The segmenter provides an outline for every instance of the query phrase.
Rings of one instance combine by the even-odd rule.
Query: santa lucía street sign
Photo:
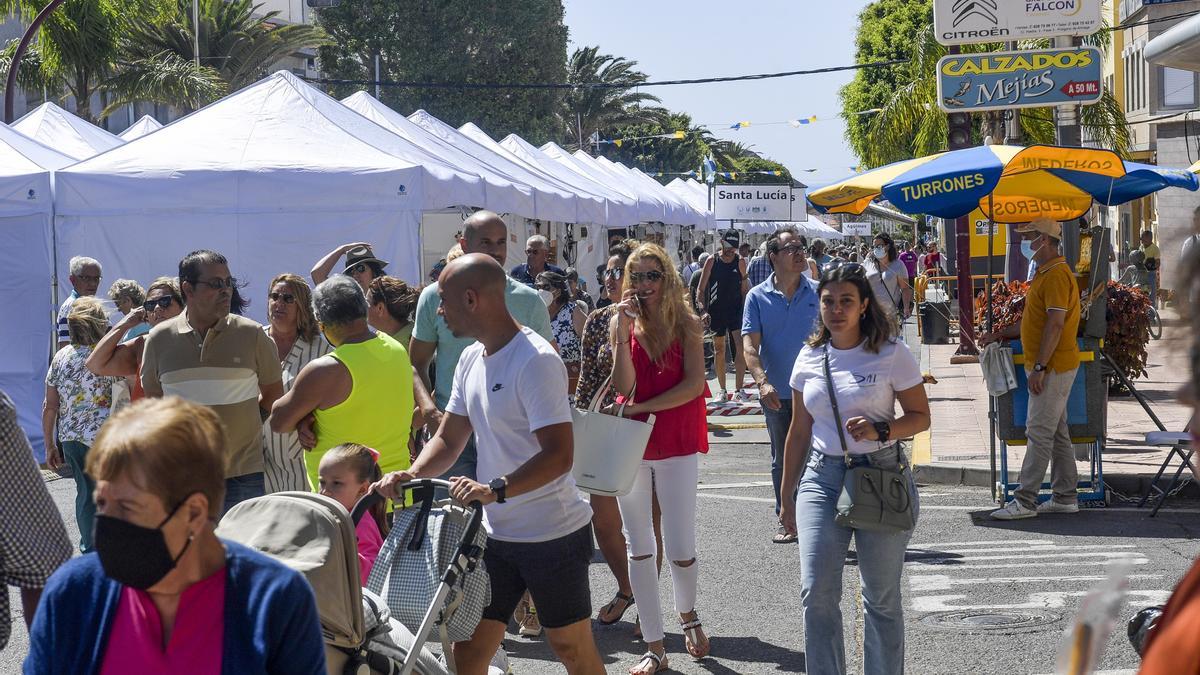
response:
[[[974,112],[1015,108],[1095,103],[1101,97],[1102,53],[1092,46],[1057,49],[949,55],[940,59],[937,66],[939,108],[948,112]]]
[[[1101,0],[934,0],[934,27],[937,41],[944,45],[955,45],[1010,41],[1033,38],[1088,35],[1102,28],[1101,11]]]

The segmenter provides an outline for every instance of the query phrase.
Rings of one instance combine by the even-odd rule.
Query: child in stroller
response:
[[[353,442],[333,447],[321,459],[318,470],[319,478],[319,493],[335,500],[349,512],[353,511],[355,504],[369,491],[371,484],[381,479],[382,475],[378,462],[379,453],[373,449]],[[377,502],[358,521],[355,526],[361,582],[364,586],[389,530],[385,503]]]

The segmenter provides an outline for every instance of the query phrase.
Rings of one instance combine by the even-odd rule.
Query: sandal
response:
[[[663,672],[669,668],[669,663],[665,652],[660,655],[649,649],[634,666],[628,671],[630,675],[651,675],[655,673]]]
[[[702,630],[702,624],[697,614],[695,614],[695,618],[689,621],[681,621],[681,625],[685,638],[686,649],[693,659],[698,661],[708,656],[710,651],[710,642]],[[701,644],[701,638],[703,638],[703,650],[698,646]]]
[[[601,609],[597,617],[597,621],[602,625],[611,625],[620,622],[627,610],[635,604],[635,600],[632,595],[617,592],[612,600]],[[606,621],[600,618],[600,617],[614,610],[614,606],[619,602],[625,603],[615,618]]]
[[[773,543],[778,544],[792,544],[797,542],[797,535],[792,533],[787,532],[783,525],[779,525],[777,531],[772,540]]]

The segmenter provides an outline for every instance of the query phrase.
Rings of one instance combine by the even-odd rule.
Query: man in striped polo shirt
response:
[[[236,279],[230,275],[225,256],[205,249],[189,253],[179,262],[179,281],[185,304],[183,313],[156,326],[147,337],[141,371],[141,383],[147,396],[173,395],[211,407],[224,424],[227,451],[225,511],[240,501],[264,495],[262,421],[282,392],[282,374],[276,348],[259,323],[229,312]]]

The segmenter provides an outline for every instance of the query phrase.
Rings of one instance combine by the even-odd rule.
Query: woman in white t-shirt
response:
[[[856,530],[836,524],[834,518],[848,465],[868,465],[891,470],[902,467],[910,486],[915,520],[917,509],[917,490],[897,439],[908,438],[930,427],[929,408],[918,364],[905,344],[894,338],[895,326],[875,299],[863,265],[850,263],[825,272],[819,285],[820,323],[816,334],[799,354],[791,377],[793,416],[786,442],[781,495],[798,491],[795,503],[782,503],[780,518],[786,531],[797,534],[801,560],[801,599],[805,637],[805,653],[809,672],[847,673],[840,607],[843,566],[852,535],[855,540],[865,616],[864,674],[903,673],[904,637],[901,591],[902,566],[911,531],[892,533]],[[846,444],[842,445],[832,408],[824,365],[828,359]],[[904,414],[896,419],[895,402],[899,401]]]

